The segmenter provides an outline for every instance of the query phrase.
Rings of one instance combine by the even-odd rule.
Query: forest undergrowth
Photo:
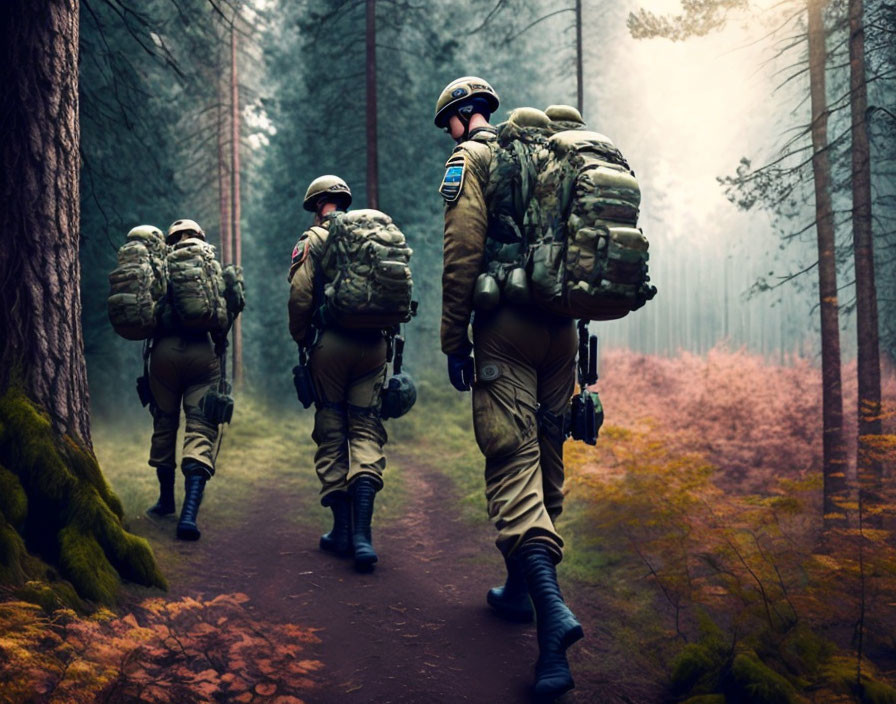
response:
[[[559,526],[568,547],[559,571],[575,603],[602,603],[601,624],[614,648],[590,660],[574,656],[574,667],[593,669],[612,681],[615,662],[637,660],[644,677],[662,682],[670,701],[710,704],[726,702],[896,702],[896,609],[896,559],[894,555],[892,499],[882,507],[863,507],[865,517],[880,509],[879,527],[858,526],[858,502],[849,501],[850,528],[822,541],[820,398],[819,371],[799,358],[780,367],[744,352],[717,348],[706,356],[650,357],[616,350],[604,353],[598,385],[607,416],[596,448],[569,441],[565,448],[569,496]],[[291,702],[279,693],[312,680],[317,663],[302,659],[302,645],[315,637],[311,630],[249,619],[240,593],[190,600],[148,595],[127,613],[76,613],[60,604],[37,582],[6,593],[0,606],[0,678],[41,693],[39,701],[92,701],[139,691],[154,692],[158,701],[178,701],[185,686],[238,701]],[[216,530],[239,530],[247,498],[275,490],[302,497],[291,520],[325,526],[326,513],[313,509],[318,484],[312,470],[311,412],[271,407],[243,395],[202,510],[216,517]],[[378,521],[399,517],[407,499],[405,473],[421,462],[450,477],[462,499],[458,510],[486,530],[481,458],[473,438],[468,395],[455,393],[442,379],[422,374],[418,406],[405,419],[389,422],[389,492],[383,492]],[[95,442],[99,460],[128,517],[143,521],[142,510],[154,500],[155,478],[146,465],[149,418],[125,423],[96,423]],[[152,541],[160,564],[173,584],[186,569],[175,542],[160,532]],[[257,638],[274,638],[284,655],[268,660],[245,656]],[[844,373],[850,435],[855,429],[855,369],[847,366]],[[888,409],[896,400],[896,378],[888,372],[884,386]],[[216,661],[189,658],[190,647],[222,655]],[[162,663],[180,663],[180,676],[170,675]],[[892,479],[892,459],[881,449]],[[884,420],[892,434],[893,417]]]
[[[822,536],[821,401],[820,374],[810,361],[793,357],[785,365],[769,364],[762,357],[720,346],[704,356],[685,353],[670,359],[615,350],[603,354],[599,389],[607,418],[596,447],[566,443],[567,502],[559,522],[568,550],[559,571],[583,594],[594,593],[612,606],[603,621],[618,649],[589,666],[612,673],[616,662],[638,659],[644,672],[665,681],[670,701],[709,704],[740,702],[896,702],[896,565],[892,494],[878,506],[863,506],[864,527],[859,528],[856,495],[843,506],[851,518],[848,530]],[[424,385],[426,413],[416,413],[406,439],[429,433],[431,439],[420,452],[421,461],[431,457],[460,486],[470,517],[483,520],[482,460],[473,444],[467,397]],[[856,436],[856,372],[854,363],[843,368],[847,438]],[[896,377],[890,370],[884,375],[885,427],[893,434]],[[891,485],[894,458],[885,441],[880,453]],[[868,528],[868,516],[880,514],[882,527]]]

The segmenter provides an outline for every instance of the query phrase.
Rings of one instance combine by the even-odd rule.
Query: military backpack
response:
[[[231,321],[226,295],[227,287],[221,266],[216,259],[214,246],[198,238],[185,238],[171,247],[167,262],[172,304],[178,326],[185,330],[201,332],[226,331]]]
[[[494,143],[489,199],[489,241],[487,245],[487,272],[496,278],[509,301],[523,303],[531,299],[542,308],[562,316],[593,320],[618,319],[641,307],[656,294],[647,274],[648,242],[637,225],[640,201],[639,184],[621,153],[606,136],[584,130],[552,130],[545,117],[544,126],[519,126],[511,121],[502,125]]]
[[[117,265],[109,275],[110,293],[107,302],[108,317],[116,333],[128,340],[141,340],[150,338],[154,334],[167,289],[168,277],[166,257],[167,247],[159,231],[146,227],[133,228],[128,235],[126,243],[117,251]]]
[[[340,327],[360,329],[388,328],[409,321],[412,315],[412,281],[409,263],[412,253],[405,237],[388,215],[373,209],[362,209],[338,214],[331,218],[326,245],[322,258],[322,267],[327,279],[322,295],[326,305],[326,317]]]

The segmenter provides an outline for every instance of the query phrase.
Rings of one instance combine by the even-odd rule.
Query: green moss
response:
[[[15,597],[23,601],[40,606],[45,611],[50,613],[56,609],[71,605],[68,601],[61,597],[59,593],[49,584],[37,581],[28,581],[23,586],[13,591]]]
[[[27,553],[23,540],[16,530],[0,514],[0,584],[21,584],[25,577],[25,573],[22,565],[23,555]]]
[[[724,664],[724,659],[716,649],[703,643],[692,643],[684,646],[674,658],[672,666],[672,694],[681,695],[686,693],[693,694],[707,694],[718,688],[718,684],[722,668]]]
[[[60,567],[84,597],[90,600],[108,604],[114,602],[119,582],[119,576],[106,559],[102,549],[93,537],[86,535],[73,525],[68,525],[59,532]]]
[[[120,520],[124,517],[124,511],[120,500],[112,491],[104,476],[94,455],[76,443],[70,438],[66,436],[65,441],[66,455],[70,466],[74,472],[91,486],[95,488],[98,494],[103,501]]]
[[[27,498],[17,476],[4,467],[0,465],[0,512],[12,526],[17,526],[23,523],[27,514]]]
[[[872,679],[868,679],[863,681],[860,694],[862,704],[896,704],[896,689],[889,685]]]
[[[700,695],[686,699],[682,704],[726,704],[726,697],[722,694],[709,694],[707,695]]]
[[[794,704],[799,701],[796,690],[784,677],[767,666],[753,652],[745,652],[737,655],[734,659],[731,669],[731,677],[736,686],[738,694],[744,695],[742,700],[757,704]]]
[[[124,531],[121,521],[123,512],[121,503],[109,487],[92,452],[70,437],[61,437],[53,431],[49,419],[18,389],[10,387],[0,399],[0,465],[8,469],[0,481],[19,485],[20,497],[3,501],[10,504],[12,514],[25,520],[21,530],[26,547],[52,564],[58,564],[63,574],[82,597],[108,604],[114,600],[121,577],[150,586],[167,587],[147,542]],[[28,553],[22,554],[6,531],[0,539],[0,552],[17,561],[20,568],[6,567],[0,578],[19,584],[25,572],[22,565]],[[26,510],[17,509],[23,501]]]
[[[822,638],[805,626],[801,626],[793,629],[779,646],[778,653],[782,661],[786,664],[790,671],[800,676],[805,676],[812,680],[817,679],[823,666],[834,653],[836,649],[833,643]]]

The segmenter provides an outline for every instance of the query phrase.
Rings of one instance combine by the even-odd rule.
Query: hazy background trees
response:
[[[288,402],[294,349],[285,327],[286,272],[293,244],[310,220],[299,204],[308,181],[322,173],[338,173],[351,184],[357,206],[367,206],[366,69],[367,3],[316,0],[300,3],[153,0],[127,12],[95,1],[82,7],[82,100],[85,172],[82,194],[85,336],[95,406],[103,411],[122,406],[120,389],[129,388],[140,359],[138,348],[114,337],[105,320],[106,276],[124,232],[143,220],[163,227],[176,217],[195,217],[217,241],[228,217],[220,194],[228,183],[229,115],[230,23],[236,20],[239,39],[243,258],[250,298],[243,327],[248,386]],[[660,295],[631,319],[596,326],[604,347],[626,347],[649,353],[705,352],[722,339],[781,361],[793,352],[819,356],[818,303],[811,161],[807,161],[809,96],[805,56],[805,4],[703,3],[698,36],[682,42],[634,38],[671,32],[640,14],[641,34],[626,25],[629,13],[644,9],[665,20],[682,11],[677,1],[584,3],[582,7],[584,114],[591,127],[612,137],[631,161],[644,187],[642,224],[651,242],[651,271]],[[575,2],[476,0],[446,4],[375,1],[379,206],[393,216],[412,241],[419,314],[407,330],[411,367],[441,366],[436,339],[438,326],[441,204],[435,189],[453,143],[432,125],[433,102],[442,86],[457,75],[473,73],[489,77],[507,107],[577,101]],[[886,98],[893,92],[892,6],[876,0],[866,6],[869,101],[876,247],[883,350],[893,354],[896,287],[889,263],[893,256],[893,117]],[[845,2],[833,2],[825,15],[833,199],[844,355],[855,355],[849,203],[848,81]],[[787,158],[763,180],[754,174],[783,154]]]

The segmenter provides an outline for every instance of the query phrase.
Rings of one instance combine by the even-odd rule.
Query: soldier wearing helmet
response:
[[[206,483],[214,474],[219,427],[209,421],[202,409],[202,400],[208,392],[218,386],[220,375],[219,357],[226,345],[226,331],[209,332],[185,329],[169,303],[164,309],[151,344],[149,359],[149,384],[152,395],[153,429],[149,464],[155,467],[160,486],[158,502],[147,511],[158,516],[173,514],[175,510],[174,492],[177,436],[182,406],[185,417],[185,427],[181,467],[185,480],[185,494],[177,530],[178,539],[195,540],[200,537],[197,516]],[[178,219],[171,224],[164,239],[170,247],[193,240],[205,241],[206,236],[201,226],[192,219]]]
[[[329,277],[321,260],[326,249],[330,226],[336,216],[348,208],[352,201],[351,191],[345,181],[333,174],[315,178],[308,187],[303,202],[304,209],[314,213],[313,224],[299,239],[293,250],[289,273],[290,291],[288,304],[290,333],[308,359],[315,398],[315,419],[312,437],[316,444],[315,469],[321,483],[321,503],[332,510],[334,528],[320,538],[320,549],[341,556],[353,556],[356,568],[362,571],[371,570],[378,557],[372,546],[371,523],[375,495],[382,487],[386,461],[383,448],[387,438],[380,413],[380,397],[387,371],[387,340],[382,330],[339,328],[328,319],[322,293]]]
[[[563,542],[554,524],[562,509],[564,472],[562,458],[563,436],[543,420],[563,415],[574,389],[577,345],[573,320],[551,316],[530,305],[502,302],[490,310],[474,310],[474,302],[490,292],[476,284],[485,271],[487,238],[491,224],[489,204],[502,187],[501,172],[493,168],[499,148],[496,131],[487,121],[499,104],[498,97],[487,81],[469,76],[448,83],[436,102],[435,122],[458,143],[448,160],[439,191],[445,201],[443,292],[441,339],[451,384],[461,392],[471,389],[475,438],[485,458],[486,495],[489,513],[498,530],[497,545],[506,561],[507,583],[488,592],[487,601],[503,618],[527,622],[536,616],[540,656],[536,664],[535,693],[541,696],[558,696],[573,686],[565,649],[584,635],[581,627],[564,601],[558,587],[555,565],[562,557]],[[523,122],[537,119],[539,126],[549,129],[550,118],[540,111],[529,109],[516,113]],[[563,110],[558,116],[564,120],[576,117]]]

